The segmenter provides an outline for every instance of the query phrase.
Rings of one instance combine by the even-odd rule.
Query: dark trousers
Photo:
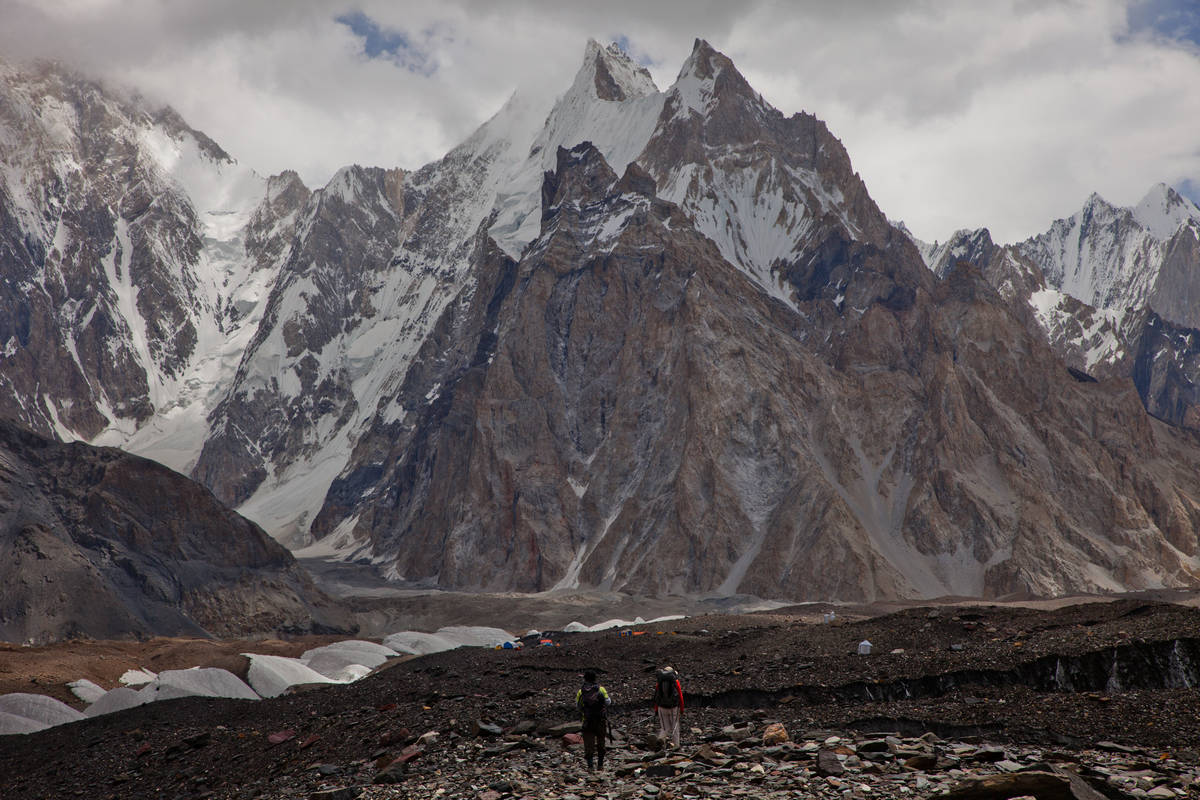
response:
[[[603,730],[590,730],[585,728],[581,732],[584,748],[584,755],[589,767],[593,766],[592,765],[594,754],[597,759],[597,765],[602,767],[605,753],[605,734]]]

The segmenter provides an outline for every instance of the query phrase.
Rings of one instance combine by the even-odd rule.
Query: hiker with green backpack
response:
[[[611,703],[611,699],[606,689],[598,684],[596,673],[591,670],[583,672],[583,684],[576,694],[576,705],[581,713],[582,723],[581,734],[583,739],[585,760],[589,771],[593,770],[593,755],[596,755],[595,768],[603,768],[605,752],[605,738],[607,731],[607,708]]]

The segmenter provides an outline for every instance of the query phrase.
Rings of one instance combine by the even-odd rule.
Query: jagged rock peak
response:
[[[1132,210],[1134,218],[1153,235],[1160,240],[1168,239],[1189,222],[1200,225],[1200,208],[1165,183],[1157,183]]]
[[[298,173],[289,169],[269,177],[267,183],[267,200],[272,200],[289,191],[307,191],[307,187],[303,182]]]
[[[588,39],[582,64],[572,87],[572,92],[586,92],[601,100],[620,101],[656,94],[658,89],[649,72],[641,65],[632,60],[615,42],[604,48],[593,39]]]
[[[377,167],[363,167],[356,164],[340,168],[320,192],[323,198],[336,198],[347,204],[377,201],[381,196],[386,199],[386,206],[397,212],[401,210],[400,188],[406,173],[399,169],[385,169]]]
[[[238,162],[206,134],[191,127],[175,109],[170,106],[162,106],[152,116],[153,121],[167,131],[172,137],[177,139],[188,136],[195,140],[200,151],[214,162],[230,164],[234,164]]]
[[[675,113],[695,112],[705,117],[725,98],[738,97],[753,101],[762,111],[768,108],[759,96],[740,73],[730,58],[715,49],[705,40],[696,38],[692,52],[684,63],[670,91],[678,99],[679,105]]]
[[[559,147],[557,151],[557,161],[555,170],[546,172],[544,176],[542,202],[544,220],[565,202],[582,200],[591,197],[603,196],[609,187],[616,182],[616,175],[597,148],[590,142],[583,142],[570,149]]]

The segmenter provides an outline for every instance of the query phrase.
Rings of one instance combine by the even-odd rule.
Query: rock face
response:
[[[316,632],[349,629],[349,618],[319,592],[287,551],[254,525],[219,504],[207,490],[154,462],[112,449],[54,442],[0,422],[0,640],[42,642],[73,637],[116,638],[158,635],[241,635],[271,631]]]
[[[237,163],[206,136],[189,128],[170,108],[157,109],[53,65],[20,68],[0,63],[0,390],[0,415],[31,429],[61,438],[122,445],[183,470],[191,469],[205,435],[204,417],[215,403],[215,386],[227,381],[262,313],[259,301],[274,278],[281,251],[291,242],[295,209],[307,192],[292,173],[268,183]]]
[[[411,174],[350,166],[312,196],[301,216],[289,254],[268,301],[266,314],[230,386],[209,421],[211,431],[192,473],[227,503],[239,506],[288,543],[305,544],[330,482],[343,468],[364,427],[376,414],[397,418],[430,402],[418,396],[403,408],[392,402],[446,306],[457,296],[477,291],[468,263],[481,225],[514,258],[539,233],[541,181],[560,144],[592,139],[615,162],[627,163],[643,148],[664,101],[647,73],[614,47],[605,49],[590,41],[579,75],[548,115],[516,94],[496,116],[443,158]]]

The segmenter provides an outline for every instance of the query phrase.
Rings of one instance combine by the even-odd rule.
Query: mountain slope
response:
[[[5,266],[0,281],[0,404],[4,417],[64,439],[78,438],[129,447],[180,469],[189,469],[199,452],[215,387],[228,378],[261,312],[258,301],[273,278],[270,257],[251,252],[279,250],[279,239],[291,239],[287,223],[275,230],[258,229],[259,237],[253,244],[243,234],[267,192],[267,184],[168,109],[155,109],[50,63],[20,68],[0,63],[0,255]]]
[[[611,159],[632,160],[650,134],[663,101],[648,74],[617,49],[589,42],[575,82],[546,115],[517,94],[473,135],[440,160],[411,173],[348,167],[312,196],[302,214],[288,260],[268,302],[268,309],[225,397],[210,418],[211,433],[192,473],[227,503],[236,505],[290,544],[303,544],[330,482],[341,471],[366,422],[390,402],[443,309],[459,294],[476,291],[467,266],[477,230],[484,225],[510,255],[517,256],[538,231],[541,178],[560,144],[592,139]]]
[[[1016,245],[995,246],[986,230],[960,231],[943,245],[918,245],[931,269],[942,275],[961,259],[979,267],[1031,329],[1042,330],[1060,357],[1079,374],[1102,378],[1132,378],[1148,412],[1173,424],[1194,427],[1200,416],[1200,371],[1200,337],[1196,332],[1195,296],[1200,292],[1199,208],[1160,183],[1134,208],[1118,209],[1094,194],[1081,212],[1068,219],[1056,221],[1048,232]]]
[[[0,422],[0,640],[38,643],[73,637],[114,638],[177,635],[224,636],[283,632],[348,631],[352,621],[316,588],[288,552],[253,524],[220,505],[208,491],[157,463],[110,449],[54,442]]]

